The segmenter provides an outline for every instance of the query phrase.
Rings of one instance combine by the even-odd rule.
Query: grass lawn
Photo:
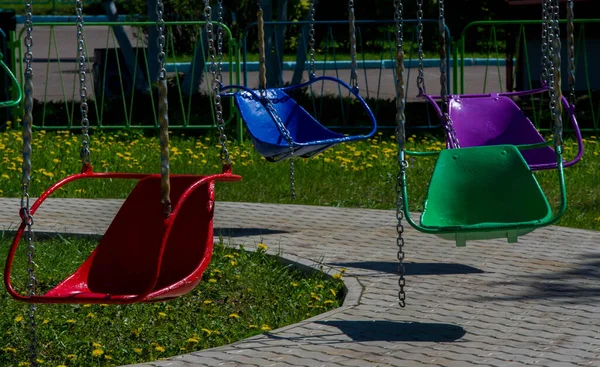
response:
[[[315,315],[340,306],[343,295],[343,283],[333,278],[341,278],[341,272],[328,278],[318,271],[308,275],[281,263],[274,257],[266,254],[266,244],[251,245],[256,251],[250,252],[216,243],[213,258],[199,286],[192,292],[178,299],[165,302],[121,306],[107,305],[38,305],[38,341],[40,366],[115,366],[150,361],[226,344],[303,320]],[[96,241],[89,239],[58,238],[38,241],[36,252],[38,294],[46,291],[72,272],[95,247]],[[27,366],[29,336],[28,305],[12,300],[2,287],[0,294],[0,366]],[[26,292],[25,286],[27,279],[24,245],[15,265],[14,281],[21,292]],[[10,243],[7,235],[0,238],[0,259],[5,257]]]
[[[296,204],[385,209],[394,209],[395,197],[394,188],[397,169],[395,141],[379,132],[375,139],[336,146],[313,158],[296,162]],[[289,167],[287,162],[269,163],[256,153],[248,140],[240,144],[229,142],[234,172],[243,176],[243,181],[235,183],[217,183],[216,200],[271,203],[292,203],[289,193]],[[600,230],[600,155],[597,136],[588,136],[585,140],[586,151],[582,162],[566,170],[569,208],[558,224],[564,226]],[[138,132],[94,133],[91,144],[92,160],[95,171],[159,172],[159,140],[155,137],[145,137]],[[31,194],[35,196],[60,178],[79,171],[79,135],[67,132],[47,133],[41,131],[34,134],[33,168]],[[207,174],[220,171],[219,150],[216,139],[209,137],[195,137],[171,134],[171,169],[173,173]],[[20,197],[21,144],[21,131],[11,130],[0,135],[0,196]],[[125,198],[132,186],[131,182],[110,182],[96,180],[85,182],[76,182],[57,192],[56,197]],[[409,193],[412,211],[421,211],[435,158],[411,158],[408,173]],[[443,146],[441,140],[429,135],[413,135],[408,138],[408,148],[415,150],[440,150]],[[554,170],[535,173],[553,204],[558,203],[558,186]],[[567,158],[576,154],[576,142],[568,136],[564,142]]]

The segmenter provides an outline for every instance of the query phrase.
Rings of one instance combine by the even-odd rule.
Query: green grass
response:
[[[267,254],[262,246],[247,245],[257,250],[252,252],[216,244],[212,260],[199,286],[189,294],[173,301],[122,306],[106,305],[38,305],[38,338],[40,366],[115,366],[149,361],[222,345],[291,324],[340,306],[343,293],[343,283],[319,272],[302,273],[278,261],[276,257]],[[93,239],[56,238],[37,241],[36,258],[39,293],[48,290],[81,264],[97,243]],[[12,300],[2,287],[0,298],[0,366],[20,366],[28,360],[29,329],[27,320],[28,305]],[[17,255],[13,280],[24,293],[27,279],[25,251],[22,246]],[[0,259],[5,257],[10,243],[7,235],[0,239]]]
[[[296,162],[296,204],[385,209],[394,209],[395,197],[394,188],[397,169],[395,141],[388,136],[378,135],[375,139],[336,146],[313,158]],[[280,203],[292,203],[289,193],[289,167],[287,162],[269,163],[256,153],[248,140],[240,144],[229,142],[234,172],[243,176],[243,181],[235,183],[218,183],[216,191],[217,200],[245,202]],[[558,224],[563,226],[600,230],[600,169],[600,148],[597,136],[588,136],[585,140],[586,151],[583,160],[575,166],[566,169],[569,208]],[[155,137],[145,137],[136,132],[121,133],[99,133],[92,136],[92,159],[96,171],[159,172],[159,140]],[[79,154],[80,136],[70,133],[48,133],[38,132],[34,136],[33,170],[31,192],[34,197],[57,180],[80,169]],[[216,139],[209,137],[195,137],[171,134],[171,169],[173,173],[209,174],[220,171],[219,150]],[[21,192],[20,184],[21,150],[20,132],[12,130],[0,136],[0,196],[19,197]],[[58,197],[125,198],[132,187],[130,182],[97,180],[70,184],[54,195]],[[435,162],[433,158],[410,158],[408,174],[409,193],[412,211],[422,210],[428,183]],[[442,148],[442,142],[434,136],[416,135],[408,138],[408,148],[415,150],[438,150]],[[553,204],[557,204],[558,190],[555,171],[535,173]],[[575,141],[567,136],[565,143],[567,157],[574,156],[576,148]]]

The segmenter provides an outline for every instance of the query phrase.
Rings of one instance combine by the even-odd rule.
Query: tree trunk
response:
[[[296,63],[295,68],[291,82],[292,85],[298,84],[302,82],[303,75],[306,68],[305,66],[308,58],[309,48],[309,32],[310,28],[309,25],[304,25],[301,30],[301,37],[299,37],[297,47]],[[317,0],[315,2],[315,13],[318,8],[319,1]],[[305,18],[306,22],[310,20],[310,14],[307,14]]]
[[[131,81],[134,83],[134,90],[144,91],[144,92],[148,90],[148,84],[145,79],[141,67],[137,64],[134,50],[123,26],[112,26],[113,32],[118,43],[125,60],[126,66],[132,78],[135,74],[135,80]],[[108,20],[115,23],[118,19],[118,12],[113,0],[103,0],[103,4]]]

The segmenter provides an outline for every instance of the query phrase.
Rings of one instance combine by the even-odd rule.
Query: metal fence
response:
[[[380,128],[395,128],[394,113],[390,113],[390,103],[396,96],[394,82],[396,76],[395,61],[396,45],[395,24],[394,20],[356,20],[358,79],[361,94],[367,101],[376,116]],[[349,47],[348,20],[334,20],[332,21],[315,21],[315,34],[320,35],[317,46],[318,50],[315,62],[315,70],[318,75],[327,75],[349,81],[351,65]],[[300,82],[299,73],[308,70],[308,20],[294,22],[265,22],[266,39],[270,36],[276,41],[278,27],[286,27],[286,38],[295,40],[296,52],[292,60],[288,60],[275,41],[273,48],[277,58],[283,60],[281,69],[277,63],[267,67],[278,69],[274,72],[279,74],[279,84],[294,84]],[[410,128],[419,128],[430,129],[439,127],[440,123],[431,115],[426,107],[423,99],[417,97],[418,91],[416,87],[417,47],[417,19],[405,19],[404,24],[407,74],[406,79],[407,84],[406,95],[410,102],[421,102],[418,124],[411,124]],[[245,87],[256,87],[258,63],[250,60],[250,51],[256,51],[257,23],[252,23],[244,31],[241,38],[242,56],[241,70]],[[439,89],[439,61],[437,57],[438,21],[433,19],[424,19],[424,32],[430,57],[424,61],[424,67],[436,69],[426,75],[427,84],[435,90]],[[305,106],[317,120],[321,121],[326,109],[330,106],[319,102],[328,96],[341,100],[346,96],[338,86],[331,84],[309,89],[310,99]],[[347,121],[349,113],[344,103],[337,103],[335,114],[342,116],[341,121]],[[447,52],[448,91],[450,90],[451,60],[452,52]],[[337,125],[329,123],[326,127],[334,129],[347,129],[349,124]],[[450,29],[446,27],[447,38],[451,39]],[[305,64],[298,65],[296,59]]]
[[[159,127],[157,107],[157,92],[154,82],[156,76],[148,70],[159,70],[151,66],[158,56],[149,54],[147,29],[155,30],[155,22],[85,22],[88,61],[87,68],[90,73],[88,80],[91,127],[101,129],[151,129]],[[37,22],[34,29],[34,60],[36,95],[34,122],[36,128],[50,130],[79,128],[79,90],[76,57],[76,41],[73,24],[61,22],[43,23]],[[182,22],[165,22],[167,71],[170,78],[169,88],[170,126],[174,129],[206,129],[215,127],[212,104],[212,95],[206,80],[210,80],[205,62],[208,58],[203,38],[205,22],[186,21]],[[239,82],[239,55],[237,44],[228,28],[224,26],[224,81],[230,83]],[[23,67],[21,60],[24,29],[21,29],[14,44],[19,74],[22,79]],[[225,106],[227,123],[234,121],[241,137],[241,129],[232,102]],[[174,37],[175,32],[186,32],[187,52],[179,49]],[[207,93],[195,93],[196,83],[186,84],[186,78],[191,78],[203,74],[201,87]],[[125,33],[131,47],[125,47],[116,40]],[[193,59],[201,57],[201,70],[195,70],[196,64]]]
[[[468,24],[461,34],[458,44],[458,76],[455,80],[454,93],[483,93],[533,89],[540,86],[541,62],[541,20],[520,20],[518,21],[479,21]],[[575,19],[575,39],[576,91],[576,114],[582,131],[595,132],[600,131],[600,69],[592,67],[600,55],[600,19]],[[540,94],[541,98],[530,98],[520,101],[520,105],[532,119],[539,129],[547,131],[550,127],[548,98]],[[566,35],[566,21],[561,21],[562,51],[562,81],[563,90],[568,91],[568,55]],[[486,62],[478,68],[466,67],[468,63],[467,51],[482,53]],[[474,80],[481,81],[474,84]]]

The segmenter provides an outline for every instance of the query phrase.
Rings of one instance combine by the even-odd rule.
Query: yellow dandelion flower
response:
[[[17,323],[22,322],[23,320],[23,316],[19,315],[20,316],[15,317],[14,322]]]
[[[140,354],[141,354],[143,350],[140,348],[135,348],[133,349],[135,353]]]
[[[17,365],[20,367],[28,367],[30,366],[30,362],[21,362]]]
[[[332,300],[327,300],[323,303],[326,304],[331,304],[335,302]]]
[[[168,315],[164,312],[160,312],[158,313],[159,317],[163,318],[167,316]]]
[[[232,259],[235,257],[231,254],[227,254],[223,257],[230,259]]]
[[[203,303],[206,305],[211,304],[214,302],[211,300],[204,300]]]
[[[99,343],[95,342],[92,343],[92,344],[93,349],[94,348],[99,348],[103,346]]]
[[[165,351],[165,348],[159,345],[158,344],[155,348],[156,351],[161,352],[161,353]]]
[[[232,260],[233,261],[230,261],[231,266],[236,266],[238,263],[237,262]]]
[[[298,283],[294,282],[289,283],[294,287],[297,287],[298,285]]]
[[[218,281],[214,278],[211,278],[207,281],[210,283],[215,283]]]
[[[316,288],[321,289],[325,287],[321,284],[319,284],[315,286]]]
[[[197,343],[199,342],[198,339],[194,338],[190,338],[186,341],[189,343]]]
[[[104,351],[101,349],[96,349],[92,351],[92,356],[94,357],[98,357],[104,354]]]
[[[336,273],[338,274],[335,274],[331,277],[333,278],[337,280],[337,279],[341,279],[342,278],[342,274],[340,273]]]
[[[268,248],[268,246],[263,243],[260,243],[257,245],[258,249],[266,251]]]
[[[90,318],[95,318],[95,317],[94,313],[91,313],[91,312],[87,314],[87,317]]]
[[[240,317],[237,313],[233,313],[229,315],[229,318],[232,318],[239,319]]]
[[[110,360],[113,358],[109,355],[105,355],[104,357],[106,360]]]
[[[264,324],[263,326],[262,324],[261,330],[266,331],[270,331],[271,329],[268,325]]]
[[[11,177],[7,174],[3,174],[0,176],[4,179],[8,179]]]
[[[70,324],[76,323],[76,320],[72,319],[69,319],[65,321],[68,323],[72,323]]]
[[[331,292],[333,296],[337,296],[337,293],[334,289],[330,289],[330,293]]]
[[[253,324],[249,324],[248,328],[249,327],[250,329],[254,329],[259,327],[258,326]]]
[[[208,335],[212,334],[212,331],[210,329],[202,328],[201,331],[202,331]]]

